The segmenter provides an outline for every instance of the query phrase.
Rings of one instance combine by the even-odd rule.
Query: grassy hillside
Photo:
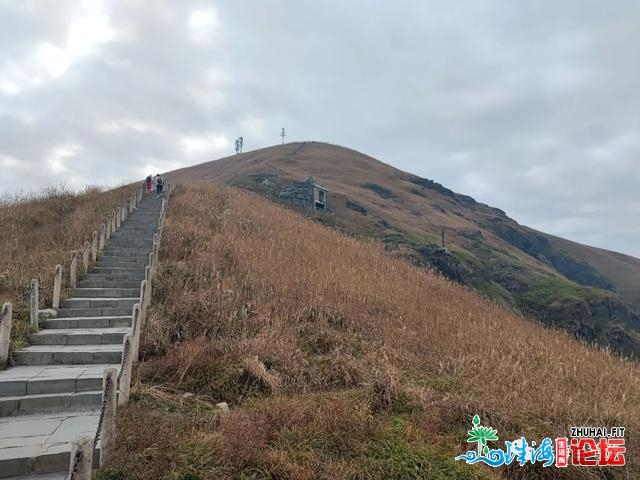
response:
[[[433,268],[451,279],[472,287],[522,313],[539,319],[548,324],[560,326],[589,341],[607,345],[626,355],[640,355],[640,300],[636,286],[640,275],[640,260],[553,237],[520,225],[500,210],[479,203],[470,197],[458,194],[433,181],[403,172],[372,158],[350,149],[309,141],[273,147],[246,153],[173,172],[168,176],[174,181],[207,181],[251,190],[278,202],[280,187],[310,174],[330,189],[330,213],[315,216],[317,220],[354,236],[384,240],[392,254],[406,258],[415,264]],[[446,250],[440,246],[442,230],[446,238]]]
[[[117,459],[96,477],[102,479],[429,479],[635,478],[640,475],[637,437],[627,437],[627,468],[569,469],[512,466],[495,470],[454,462],[454,457],[472,448],[466,441],[474,414],[498,430],[501,441],[524,435],[531,440],[568,435],[570,425],[624,425],[630,433],[640,428],[640,367],[515,316],[463,287],[387,254],[382,244],[349,238],[256,196],[207,184],[175,187],[165,224],[153,301],[142,350],[145,360],[141,365],[132,403],[119,414]],[[232,407],[228,414],[213,406],[222,400]]]
[[[0,304],[12,301],[14,321],[12,337],[21,343],[28,332],[29,299],[31,279],[38,278],[40,286],[40,307],[51,306],[55,265],[63,264],[63,277],[68,283],[70,252],[79,248],[86,240],[90,240],[93,231],[100,231],[101,224],[112,209],[123,203],[132,192],[132,187],[124,187],[108,191],[102,191],[98,188],[90,188],[76,194],[63,188],[52,188],[30,196],[3,199],[0,203]]]

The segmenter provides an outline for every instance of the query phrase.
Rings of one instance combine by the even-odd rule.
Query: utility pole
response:
[[[282,127],[280,135],[282,138],[282,144],[284,145],[285,138],[286,134],[285,129],[286,128]]]

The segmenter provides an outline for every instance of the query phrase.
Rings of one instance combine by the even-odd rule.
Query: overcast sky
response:
[[[322,140],[355,148],[402,169],[439,181],[450,188],[502,209],[523,224],[572,239],[640,256],[640,197],[640,1],[565,0],[533,1],[317,0],[123,1],[0,0],[0,192],[28,191],[59,182],[74,188],[90,183],[108,185],[232,154],[234,138],[244,135],[245,151],[279,142],[279,127],[286,126],[290,140]]]

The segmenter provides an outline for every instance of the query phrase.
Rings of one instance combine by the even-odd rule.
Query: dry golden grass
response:
[[[492,478],[497,473],[483,467],[466,468],[451,459],[469,449],[466,432],[475,413],[499,432],[501,441],[524,435],[531,440],[568,435],[570,425],[624,425],[630,433],[640,428],[640,367],[578,342],[559,332],[552,331],[523,320],[463,288],[385,254],[382,245],[355,241],[251,195],[204,185],[176,188],[170,205],[161,251],[161,270],[154,288],[154,306],[142,350],[147,359],[141,369],[142,379],[232,404],[233,413],[221,423],[207,423],[200,415],[196,426],[188,408],[173,405],[159,423],[176,422],[175,449],[169,452],[162,442],[153,447],[138,447],[135,440],[149,435],[148,429],[128,420],[121,426],[129,442],[120,450],[131,458],[161,459],[169,478]],[[638,478],[638,440],[628,436],[626,469],[564,469],[514,466],[497,471],[506,478]],[[168,406],[165,400],[136,403],[123,414],[134,419]],[[152,478],[134,462],[122,460],[118,465],[132,478]]]
[[[40,307],[51,306],[55,265],[63,264],[63,276],[67,287],[71,251],[80,248],[84,241],[91,240],[92,231],[100,231],[100,227],[113,208],[122,204],[133,191],[134,186],[129,186],[103,192],[98,188],[89,188],[79,193],[74,193],[62,188],[51,188],[36,195],[3,200],[0,204],[0,302],[13,302],[14,321],[13,336],[22,340],[28,328],[27,318],[31,278],[38,278],[40,286]]]

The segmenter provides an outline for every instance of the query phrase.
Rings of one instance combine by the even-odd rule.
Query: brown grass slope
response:
[[[88,188],[83,192],[75,193],[62,188],[51,188],[32,196],[6,200],[0,204],[0,303],[9,302],[13,304],[14,325],[11,336],[22,343],[28,333],[28,314],[31,279],[38,278],[40,286],[40,308],[50,307],[52,302],[54,271],[57,264],[63,265],[63,277],[67,283],[69,278],[70,252],[79,249],[85,241],[90,240],[93,231],[100,231],[101,224],[112,210],[123,203],[132,192],[132,187],[128,186],[102,192],[99,188]]]
[[[160,479],[325,479],[636,478],[640,475],[637,438],[628,437],[627,468],[559,469],[528,465],[496,469],[462,465],[452,459],[472,447],[466,442],[473,415],[480,414],[484,424],[497,428],[501,441],[524,435],[531,440],[568,435],[570,425],[625,425],[630,433],[640,428],[640,367],[515,316],[461,286],[402,260],[389,257],[381,244],[349,238],[256,196],[205,184],[175,188],[163,233],[159,270],[142,352],[145,357],[134,402],[120,414],[118,456],[97,478]],[[231,404],[231,413],[220,413],[213,405],[223,400]]]
[[[417,264],[429,265],[450,278],[471,286],[527,315],[537,317],[549,324],[561,326],[587,340],[607,345],[627,355],[640,355],[640,318],[636,312],[640,307],[637,286],[640,275],[640,260],[561,239],[521,226],[499,210],[476,202],[470,197],[455,193],[434,182],[401,171],[354,150],[316,142],[306,142],[266,148],[179,170],[167,175],[171,180],[185,182],[205,181],[249,189],[278,202],[279,187],[310,174],[330,189],[331,213],[317,216],[317,220],[352,234],[383,239],[391,250]],[[437,247],[443,228],[446,232],[447,252]]]

